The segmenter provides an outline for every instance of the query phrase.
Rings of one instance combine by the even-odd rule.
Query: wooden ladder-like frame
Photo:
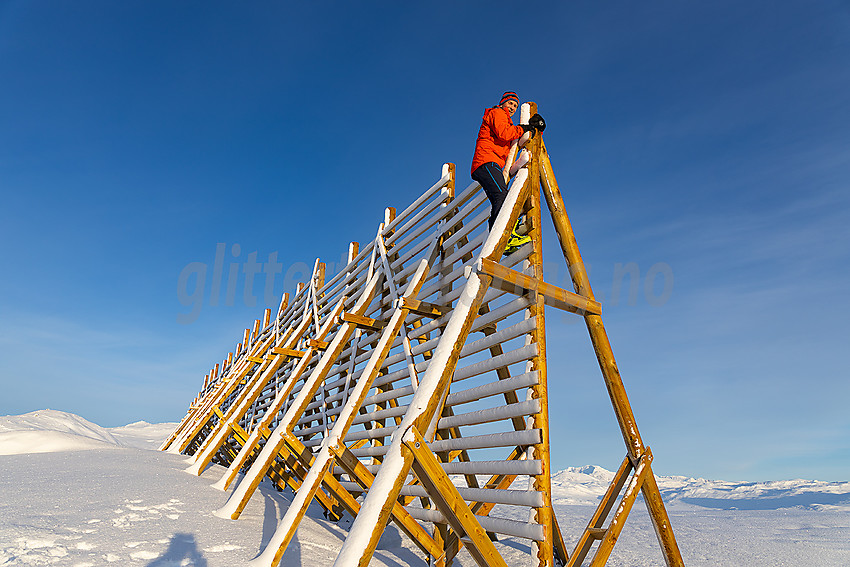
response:
[[[371,248],[372,260],[354,297],[339,296],[334,306],[317,307],[317,297],[324,285],[324,266],[317,262],[309,288],[299,286],[295,312],[284,295],[272,329],[269,310],[232,354],[205,377],[204,388],[163,448],[194,453],[189,471],[198,475],[217,454],[231,464],[217,487],[228,488],[241,468],[248,471],[218,515],[237,519],[264,476],[297,494],[264,552],[251,564],[277,566],[312,500],[318,501],[332,520],[347,511],[355,520],[334,565],[340,567],[367,566],[389,521],[394,521],[438,567],[448,566],[463,546],[480,566],[507,566],[493,542],[497,533],[519,533],[530,539],[538,567],[559,564],[579,567],[597,544],[590,565],[600,567],[607,562],[639,493],[643,496],[668,567],[684,566],[652,468],[652,452],[641,438],[575,238],[542,136],[538,135],[526,143],[525,165],[518,167],[498,218],[476,257],[464,256],[463,289],[453,306],[421,302],[418,295],[431,272],[447,256],[446,242],[462,251],[475,249],[464,233],[453,236],[452,208],[441,214],[436,236],[417,265],[407,267],[390,246],[394,228],[400,226],[390,208]],[[545,315],[546,305],[583,317],[625,442],[627,454],[574,549],[569,554],[552,508]],[[522,403],[514,391],[504,391],[506,406],[535,409],[508,415],[515,431],[505,434],[517,445],[502,468],[480,487],[464,447],[478,448],[449,424],[461,423],[447,403],[459,360],[473,328],[484,333],[492,361],[499,381],[521,379],[529,398]],[[343,442],[354,420],[363,414],[372,383],[381,377],[385,358],[400,339],[414,392],[404,416],[387,406],[373,413],[394,417],[394,432],[387,446],[377,434],[370,453]],[[475,322],[488,317],[487,292],[494,289],[524,298],[527,345],[522,357],[506,359],[497,327]],[[327,416],[326,377],[347,347],[352,376],[361,333],[371,333],[371,355],[354,383],[346,383],[332,423]],[[568,291],[543,280],[543,202],[551,217],[575,290]],[[528,496],[504,493],[503,502],[517,497],[534,511],[528,526],[488,517],[494,505],[493,492],[509,489],[519,474],[528,474],[531,484]],[[419,375],[405,321],[410,316],[443,320],[437,346],[427,351],[425,372]],[[526,216],[531,242],[523,270],[514,269],[501,258],[511,232],[521,215]],[[429,211],[448,206],[455,197],[455,166],[446,164],[441,181],[407,210],[442,192]],[[298,438],[296,426],[319,410],[324,421],[323,442],[317,453]],[[259,422],[247,421],[248,412],[281,372],[287,376]],[[376,299],[393,307],[376,319],[366,316],[368,307]],[[526,360],[526,374],[512,377],[506,366]],[[448,474],[464,474],[468,487],[456,487]],[[521,106],[524,121],[537,110],[534,102]],[[349,248],[349,268],[357,263],[358,244]],[[426,214],[404,217],[407,231]],[[406,507],[415,497],[423,501],[423,509]],[[517,154],[514,147],[505,170],[506,177]],[[373,454],[371,470],[360,459]],[[422,521],[435,523],[431,534],[422,526]],[[408,283],[403,291],[395,283],[397,276]],[[366,493],[365,502],[356,500],[357,491]]]

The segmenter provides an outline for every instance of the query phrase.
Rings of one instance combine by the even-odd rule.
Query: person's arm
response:
[[[519,138],[523,135],[524,131],[522,127],[516,125],[512,125],[506,112],[498,110],[490,113],[490,124],[491,130],[496,138],[501,141],[507,143]]]

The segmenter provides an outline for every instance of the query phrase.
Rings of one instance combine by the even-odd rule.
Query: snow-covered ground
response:
[[[215,465],[198,478],[184,473],[185,457],[155,450],[176,424],[137,423],[118,428],[102,428],[78,416],[50,409],[19,416],[0,417],[0,534],[0,565],[66,565],[71,566],[136,565],[149,567],[242,565],[255,556],[270,538],[291,496],[263,484],[238,521],[223,520],[211,514],[226,500],[226,495],[210,486],[224,471]],[[850,566],[850,484],[800,480],[754,483],[728,482],[680,477],[659,477],[686,566],[742,565],[753,566]],[[596,466],[566,469],[553,475],[553,502],[563,532],[569,547],[581,532],[613,473]],[[323,520],[320,509],[313,506],[283,558],[283,566],[332,564],[348,528]],[[663,566],[663,562],[645,508],[636,505],[608,564],[614,566]],[[388,527],[372,564],[396,567],[424,563],[418,550],[394,528]],[[504,538],[496,544],[513,567],[529,563],[527,540]],[[458,558],[463,567],[474,564],[465,550]]]

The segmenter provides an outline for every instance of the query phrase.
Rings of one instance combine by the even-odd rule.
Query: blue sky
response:
[[[17,414],[47,407],[74,412],[105,426],[180,419],[210,366],[225,356],[265,306],[263,273],[245,295],[244,276],[212,306],[209,273],[202,301],[180,303],[178,276],[193,261],[213,266],[217,245],[224,242],[229,261],[269,263],[272,253],[290,277],[276,276],[272,304],[298,277],[299,262],[338,262],[350,240],[368,241],[387,206],[404,207],[437,179],[443,162],[455,162],[466,176],[481,113],[507,89],[536,102],[547,121],[546,141],[595,290],[605,304],[604,320],[644,438],[656,454],[655,472],[737,480],[850,478],[850,376],[846,367],[850,276],[850,9],[844,2],[673,2],[444,3],[114,2],[43,3],[3,1],[0,9],[0,414]],[[554,314],[549,321],[554,469],[593,463],[615,469],[625,451],[582,323]],[[566,284],[552,247],[550,279]]]

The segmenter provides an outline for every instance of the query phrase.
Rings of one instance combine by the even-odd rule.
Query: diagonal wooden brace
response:
[[[505,562],[464,500],[415,426],[411,426],[402,439],[405,447],[412,452],[414,458],[412,468],[420,482],[426,489],[429,495],[455,532],[468,538],[465,542],[470,553],[481,567],[507,567]]]
[[[366,316],[345,312],[340,317],[341,322],[346,322],[355,324],[359,328],[374,332],[377,332],[386,326],[386,322],[377,320]]]
[[[305,351],[303,351],[282,347],[274,347],[270,350],[273,354],[299,358],[305,354]]]
[[[630,511],[648,475],[652,475],[651,467],[652,455],[650,448],[646,446],[646,451],[640,458],[618,508],[591,563],[591,567],[601,567],[605,564],[621,532]]]
[[[404,508],[399,502],[393,504],[392,517],[397,526],[417,544],[423,552],[436,557],[442,554],[443,550],[433,538]],[[338,462],[351,476],[357,482],[368,491],[375,478],[351,451],[342,444],[338,444],[329,447],[336,457]]]
[[[578,542],[568,563],[568,567],[576,567],[581,565],[595,541],[604,538],[606,530],[603,526],[608,516],[633,469],[629,456],[626,456],[622,462],[587,526],[580,537]]]

